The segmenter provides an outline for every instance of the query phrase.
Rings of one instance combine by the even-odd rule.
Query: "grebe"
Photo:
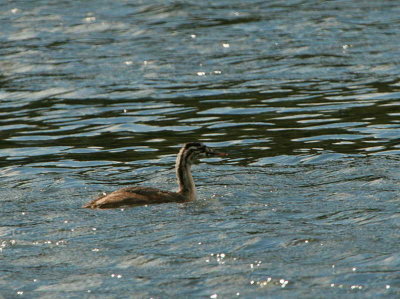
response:
[[[193,142],[184,144],[177,157],[175,167],[179,190],[176,192],[165,191],[154,188],[144,187],[128,187],[117,190],[107,195],[98,198],[84,205],[83,208],[101,209],[116,208],[124,206],[128,206],[152,204],[175,202],[181,203],[191,201],[196,199],[196,191],[195,186],[191,172],[191,165],[199,158],[213,156],[226,156],[227,154],[217,152],[201,143]]]

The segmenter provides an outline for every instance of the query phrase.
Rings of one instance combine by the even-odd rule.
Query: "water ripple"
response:
[[[0,164],[2,213],[0,231],[2,297],[120,297],[132,292],[139,298],[162,297],[294,297],[399,297],[398,215],[399,107],[399,6],[393,1],[250,1],[229,2],[157,1],[146,3],[123,1],[55,1],[7,1],[0,12]],[[200,141],[229,153],[227,158],[208,159],[192,168],[200,199],[193,203],[160,205],[121,210],[91,211],[80,208],[82,204],[102,193],[124,186],[142,184],[173,190],[176,186],[173,168],[176,154],[183,142]]]

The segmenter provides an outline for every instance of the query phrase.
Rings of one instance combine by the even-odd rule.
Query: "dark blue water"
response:
[[[2,1],[0,19],[0,298],[378,298],[398,298],[400,294],[400,174],[400,7],[396,1],[98,1],[20,1]],[[174,190],[176,186],[173,168],[176,154],[182,144],[190,141],[199,141],[228,153],[230,157],[204,160],[193,168],[199,199],[188,204],[167,204],[110,210],[86,210],[80,206],[102,193],[132,185],[142,185]]]

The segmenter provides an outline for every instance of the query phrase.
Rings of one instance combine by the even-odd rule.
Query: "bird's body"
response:
[[[163,191],[159,189],[147,187],[127,187],[115,191],[109,194],[100,197],[90,202],[83,207],[88,208],[117,208],[123,206],[130,206],[152,204],[172,202],[184,202],[188,201],[187,198],[176,192]]]
[[[109,194],[100,197],[90,202],[83,206],[85,208],[97,208],[101,209],[114,208],[125,206],[129,206],[164,203],[175,202],[181,203],[191,201],[196,199],[196,190],[191,171],[191,166],[198,157],[215,155],[220,156],[224,156],[227,154],[217,153],[212,149],[200,143],[188,143],[183,146],[178,155],[176,162],[176,172],[179,188],[178,192],[165,191],[154,188],[146,187],[128,187],[120,189]]]

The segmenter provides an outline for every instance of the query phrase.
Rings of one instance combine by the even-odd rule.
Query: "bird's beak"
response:
[[[224,157],[229,155],[226,153],[218,152],[211,148],[207,147],[206,150],[206,156],[208,157],[213,156],[217,156]]]

